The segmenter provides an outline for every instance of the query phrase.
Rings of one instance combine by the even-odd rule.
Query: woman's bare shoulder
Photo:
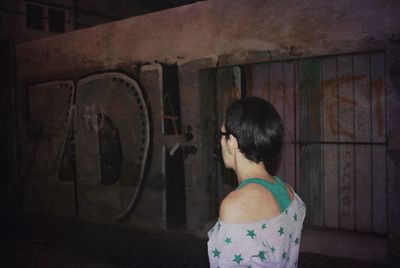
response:
[[[219,216],[222,221],[232,223],[250,223],[256,221],[274,217],[280,214],[279,206],[272,194],[262,186],[254,184],[250,184],[239,190],[234,191],[227,195],[222,202],[220,208],[220,214]]]
[[[219,213],[219,217],[222,221],[227,222],[236,222],[241,219],[241,212],[243,208],[243,204],[241,204],[240,195],[238,195],[236,191],[233,191],[226,196],[221,203]]]

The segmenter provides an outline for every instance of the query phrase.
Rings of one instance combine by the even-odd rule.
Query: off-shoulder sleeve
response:
[[[228,267],[274,267],[273,263],[276,263],[276,259],[273,246],[271,247],[266,235],[267,229],[267,225],[262,223],[256,224],[242,224],[238,225],[219,222],[209,231],[208,253],[210,261],[210,265],[212,268],[217,267],[223,268]]]
[[[297,267],[302,227],[305,214],[305,207],[298,196],[296,196],[297,200],[286,210],[276,217],[262,221],[245,224],[241,224],[227,223],[219,220],[209,232],[208,251],[209,260],[211,268],[244,267],[250,267],[254,268],[261,267]]]

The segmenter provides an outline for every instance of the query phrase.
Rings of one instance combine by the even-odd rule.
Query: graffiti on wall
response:
[[[351,195],[352,197],[353,183],[353,177],[354,171],[352,162],[353,158],[351,150],[347,149],[342,153],[344,157],[342,157],[344,164],[343,163],[342,173],[340,177],[341,179],[340,183],[341,187],[340,192],[341,190],[341,204],[342,202],[341,211],[341,218],[348,218],[351,216],[352,208],[352,200]]]
[[[344,126],[343,125],[338,118],[337,112],[338,106],[342,110],[349,109],[356,109],[356,106],[365,105],[356,100],[347,96],[340,96],[338,93],[338,84],[350,86],[356,81],[368,81],[368,77],[365,75],[345,75],[333,80],[331,79],[321,81],[321,96],[324,103],[323,107],[321,108],[319,103],[316,105],[311,105],[308,107],[308,111],[310,119],[310,128],[314,131],[320,131],[320,123],[318,115],[322,113],[326,113],[329,128],[327,130],[333,135],[345,136],[351,139],[354,138],[354,131],[348,127]],[[371,93],[368,91],[364,91],[364,100],[368,100],[372,97],[366,94],[373,94],[375,97],[372,103],[373,108],[372,115],[377,123],[377,130],[378,136],[383,137],[384,135],[384,83],[383,79],[379,79],[375,80],[371,80],[370,82]],[[279,97],[284,99],[280,100],[284,102],[289,112],[294,113],[296,108],[290,98],[299,99],[301,96],[301,92],[297,91],[293,91],[293,96],[288,95],[288,85],[283,80],[277,80],[277,87],[271,90],[271,103],[277,103]],[[357,120],[357,124],[364,124],[363,128],[365,131],[365,120]]]
[[[90,103],[92,104],[85,104],[83,108],[83,112],[82,112],[78,114],[82,114],[82,116],[78,116],[79,119],[83,119],[84,124],[87,131],[93,130],[93,131],[97,132],[104,127],[105,117],[107,113],[106,112],[102,103],[98,104],[94,102]]]
[[[150,139],[149,120],[146,103],[142,91],[135,81],[120,73],[107,73],[90,76],[79,81],[74,95],[74,83],[70,81],[58,81],[33,85],[30,89],[30,107],[31,127],[36,130],[37,136],[36,149],[31,172],[31,181],[34,192],[38,192],[33,201],[38,210],[44,211],[61,210],[72,211],[81,215],[102,218],[120,218],[127,214],[135,202],[143,177]],[[43,205],[50,200],[57,200],[51,204]],[[62,181],[70,184],[60,184]],[[63,195],[62,199],[56,198]]]

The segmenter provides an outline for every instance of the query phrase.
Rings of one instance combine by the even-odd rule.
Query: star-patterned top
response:
[[[268,219],[251,223],[242,224],[228,223],[219,220],[209,232],[208,251],[209,259],[211,268],[236,267],[297,267],[302,228],[305,215],[305,206],[303,202],[296,193],[293,199],[289,206],[279,215],[273,218]]]

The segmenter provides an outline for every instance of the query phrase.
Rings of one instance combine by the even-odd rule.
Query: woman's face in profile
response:
[[[221,140],[220,140],[222,155],[225,167],[227,168],[231,168],[232,166],[232,153],[230,153],[227,151],[230,150],[232,152],[232,148],[227,148],[228,146],[227,141],[228,137],[225,135],[221,135]],[[221,133],[225,133],[226,131],[224,124],[220,127]]]

